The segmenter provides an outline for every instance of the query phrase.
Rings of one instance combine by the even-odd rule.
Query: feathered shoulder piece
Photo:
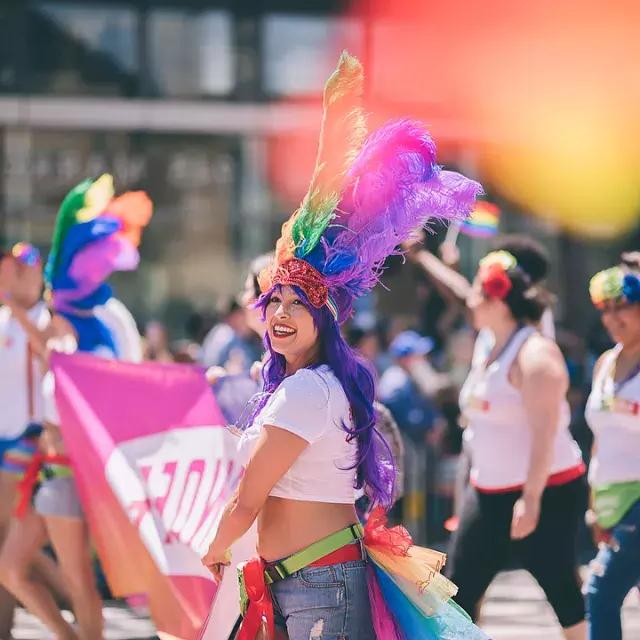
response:
[[[476,199],[483,191],[480,184],[457,173],[443,170],[436,162],[435,144],[422,124],[411,120],[392,121],[367,136],[362,101],[364,73],[360,61],[343,52],[337,68],[325,86],[323,105],[324,111],[317,160],[310,187],[299,208],[284,225],[277,245],[275,262],[260,275],[261,291],[266,292],[276,285],[296,285],[303,290],[312,304],[319,308],[326,304],[338,322],[344,322],[351,313],[353,299],[371,290],[379,280],[384,260],[418,228],[434,220],[450,221],[465,218],[471,213]]]
[[[112,176],[105,174],[97,179],[88,179],[75,186],[62,201],[56,220],[51,249],[44,273],[46,286],[54,309],[60,312],[72,313],[85,311],[105,302],[112,295],[106,281],[113,271],[135,269],[139,261],[138,249],[142,229],[149,223],[152,213],[152,202],[144,192],[129,192],[115,198]]]

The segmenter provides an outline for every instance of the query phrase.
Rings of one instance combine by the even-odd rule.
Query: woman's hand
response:
[[[611,538],[610,531],[601,527],[598,523],[596,514],[593,509],[588,509],[585,515],[585,523],[590,529],[594,545],[598,547],[602,544],[608,544]]]
[[[223,577],[225,567],[230,566],[231,562],[231,551],[228,549],[222,552],[221,552],[215,548],[214,543],[212,543],[209,548],[206,554],[202,557],[201,562],[212,574],[216,583],[220,583]]]
[[[217,383],[221,379],[227,377],[229,374],[227,370],[223,367],[215,365],[208,368],[206,372],[206,377],[209,385],[213,385]]]
[[[511,528],[511,538],[515,540],[520,540],[532,534],[536,530],[540,515],[540,498],[525,497],[523,496],[517,500],[514,506]]]

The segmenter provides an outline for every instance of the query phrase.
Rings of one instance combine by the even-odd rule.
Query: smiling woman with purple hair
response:
[[[485,637],[447,601],[456,589],[439,574],[442,554],[414,547],[404,528],[385,529],[382,510],[392,505],[395,470],[388,446],[375,427],[373,375],[343,339],[339,326],[351,315],[353,299],[369,291],[377,283],[383,261],[418,227],[433,219],[450,219],[469,214],[481,186],[455,173],[442,171],[435,162],[435,145],[420,123],[395,121],[367,137],[361,103],[363,72],[359,61],[345,54],[325,87],[324,115],[318,159],[310,188],[300,208],[284,226],[273,263],[260,276],[262,295],[256,306],[263,312],[267,330],[265,340],[268,357],[263,370],[264,392],[254,408],[240,445],[248,460],[241,484],[224,511],[215,537],[203,562],[218,580],[230,561],[228,549],[258,519],[258,557],[245,565],[241,575],[245,600],[245,616],[238,639],[253,640],[261,629],[267,629],[260,637],[274,637],[276,627],[291,640],[348,638],[354,640],[444,637]],[[354,502],[363,490],[378,507],[364,531],[358,522]],[[406,580],[400,590],[390,575],[397,573]]]

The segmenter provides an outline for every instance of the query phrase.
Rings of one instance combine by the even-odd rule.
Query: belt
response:
[[[244,617],[236,640],[253,640],[261,628],[267,632],[267,637],[274,637],[274,624],[273,605],[268,585],[288,577],[308,566],[323,566],[362,558],[364,554],[363,545],[355,545],[351,543],[364,538],[364,528],[359,524],[354,524],[313,544],[299,552],[280,561],[268,564],[261,558],[254,558],[238,568],[240,586],[241,610]]]
[[[324,566],[352,560],[362,559],[363,555],[361,547],[350,544],[363,538],[364,532],[362,525],[354,524],[331,535],[288,557],[283,560],[265,565],[265,579],[268,584],[284,579],[309,566]]]

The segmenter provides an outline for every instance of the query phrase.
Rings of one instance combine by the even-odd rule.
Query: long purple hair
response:
[[[326,306],[317,309],[311,305],[303,291],[297,287],[292,288],[310,313],[317,329],[320,346],[318,359],[307,368],[314,369],[324,364],[329,366],[344,390],[352,412],[353,427],[343,423],[342,427],[348,434],[348,440],[357,439],[357,458],[353,467],[356,471],[355,489],[363,489],[372,502],[388,508],[392,505],[396,471],[390,447],[375,426],[376,418],[373,404],[375,395],[374,376],[368,364],[345,342],[338,325]],[[285,357],[273,350],[268,333],[265,333],[264,342],[268,357],[262,372],[264,384],[264,393],[254,408],[250,419],[251,423],[266,404],[271,395],[286,377],[286,362]],[[280,286],[276,286],[259,299],[255,306],[266,316],[266,309],[273,293]]]

